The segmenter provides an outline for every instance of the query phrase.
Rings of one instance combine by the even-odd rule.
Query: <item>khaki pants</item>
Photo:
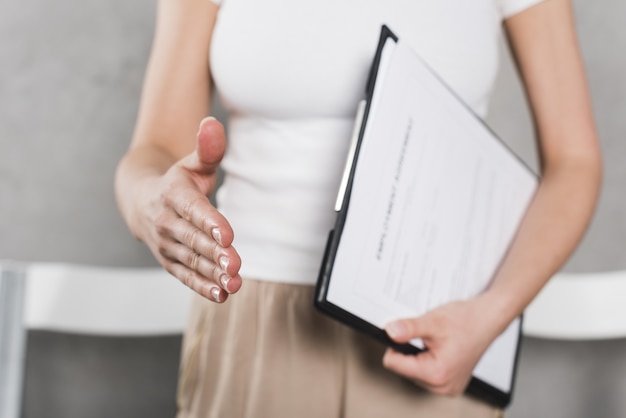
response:
[[[382,367],[383,346],[367,337],[355,332],[317,312],[313,306],[313,287],[306,286],[246,280],[239,292],[220,305],[195,297],[189,325],[184,339],[178,397],[179,410],[178,418],[283,418],[291,418],[446,417],[502,417],[502,411],[467,397],[441,397],[432,395]]]

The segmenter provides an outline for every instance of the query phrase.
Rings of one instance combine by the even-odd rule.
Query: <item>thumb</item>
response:
[[[417,338],[429,338],[431,331],[428,326],[428,319],[425,315],[421,317],[401,319],[391,322],[385,326],[385,330],[391,339],[400,343],[404,343]]]
[[[223,125],[213,117],[207,117],[201,121],[198,132],[196,136],[196,147],[193,152],[183,159],[182,166],[188,170],[200,174],[206,174],[210,175],[214,174],[224,155],[226,144],[225,134]]]

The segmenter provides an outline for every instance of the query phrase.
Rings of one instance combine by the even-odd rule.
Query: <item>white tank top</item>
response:
[[[218,208],[227,217],[235,233],[234,245],[242,259],[241,277],[311,285],[316,281],[328,234],[336,219],[333,208],[358,101],[364,97],[366,80],[382,24],[386,24],[404,41],[408,41],[417,51],[479,116],[485,116],[498,65],[498,44],[502,19],[542,0],[318,0],[314,2],[287,0],[222,0],[214,33],[210,56],[211,72],[224,107],[229,111],[227,152],[223,162],[224,182],[217,195]]]

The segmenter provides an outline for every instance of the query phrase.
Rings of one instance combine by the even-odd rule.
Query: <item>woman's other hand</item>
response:
[[[386,330],[389,336],[398,343],[405,343],[420,337],[428,350],[416,355],[406,355],[389,348],[383,358],[384,366],[394,372],[410,379],[420,386],[436,394],[453,396],[462,394],[469,382],[474,368],[494,336],[488,334],[488,329],[485,325],[484,308],[478,299],[449,303],[433,310],[420,317],[398,320],[387,325]]]

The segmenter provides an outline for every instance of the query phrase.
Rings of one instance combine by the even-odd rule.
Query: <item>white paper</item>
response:
[[[471,298],[486,288],[505,253],[536,187],[536,179],[422,62],[408,46],[388,40],[384,50],[364,136],[358,157],[347,217],[335,258],[327,298],[331,302],[381,328],[393,319],[417,316],[450,301]],[[507,392],[510,386],[514,355],[518,337],[516,332],[508,331],[500,340],[499,350],[489,351],[492,358],[481,362],[475,376]]]

